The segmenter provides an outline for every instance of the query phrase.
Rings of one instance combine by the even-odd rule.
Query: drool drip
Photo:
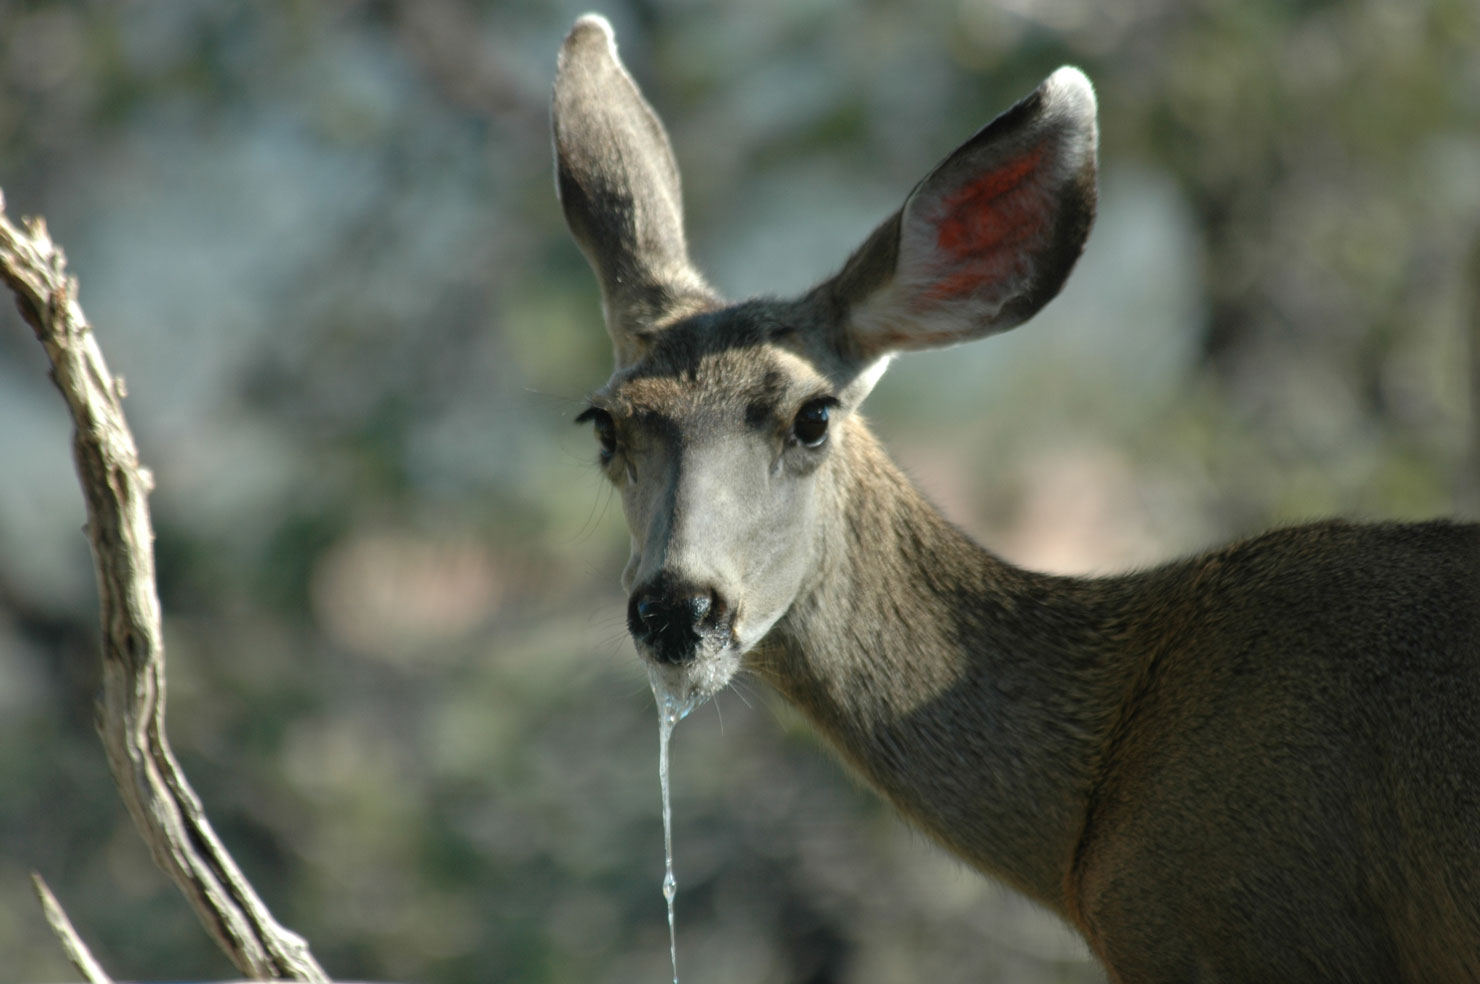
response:
[[[678,984],[676,953],[675,899],[677,887],[673,869],[672,824],[669,773],[669,748],[671,736],[678,721],[687,715],[699,701],[691,697],[683,700],[669,689],[656,671],[650,670],[649,677],[659,712],[660,734],[659,766],[664,832],[664,846],[665,868],[662,891],[666,903],[670,940],[670,955],[673,973],[673,984]]]

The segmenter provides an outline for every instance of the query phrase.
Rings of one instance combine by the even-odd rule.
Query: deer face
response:
[[[623,582],[629,593],[628,625],[639,648],[682,700],[706,697],[721,687],[786,613],[812,576],[827,537],[840,535],[836,516],[850,495],[868,493],[839,480],[847,444],[863,425],[853,414],[896,351],[964,342],[1008,329],[1027,319],[1058,292],[1081,250],[1093,216],[1096,137],[1094,94],[1080,72],[1064,68],[936,166],[832,278],[798,300],[723,304],[689,262],[683,227],[679,175],[665,130],[617,58],[610,27],[600,17],[580,18],[562,46],[552,108],[560,199],[570,230],[597,274],[617,369],[580,417],[595,428],[601,466],[620,491],[633,545]]]
[[[839,444],[846,441],[851,414],[878,373],[847,376],[806,349],[808,310],[805,304],[753,303],[694,315],[656,333],[633,363],[617,370],[578,419],[592,422],[601,469],[619,491],[631,537],[631,555],[621,580],[629,595],[627,623],[640,652],[675,681],[674,692],[703,699],[725,685],[753,649],[788,610],[816,562],[822,511],[827,508],[829,467]]]

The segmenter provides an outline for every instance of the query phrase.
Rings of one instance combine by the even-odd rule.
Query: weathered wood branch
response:
[[[69,960],[90,984],[113,984],[112,979],[95,959],[74,928],[62,907],[40,875],[33,873],[32,878],[34,890],[39,900],[48,923],[58,938]]]
[[[153,478],[139,463],[136,445],[122,410],[123,381],[111,375],[77,299],[77,281],[66,273],[64,253],[51,240],[42,219],[27,219],[18,227],[8,220],[0,193],[0,279],[14,292],[19,310],[47,352],[53,380],[64,397],[75,424],[73,451],[86,506],[88,536],[95,564],[101,608],[103,681],[98,726],[115,779],[129,812],[158,865],[178,885],[213,938],[243,974],[258,979],[328,980],[302,938],[277,923],[218,839],[196,795],[178,765],[166,737],[164,650],[147,495]]]

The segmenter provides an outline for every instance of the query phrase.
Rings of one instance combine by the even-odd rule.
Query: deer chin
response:
[[[692,658],[680,663],[659,661],[644,645],[637,646],[645,662],[654,694],[660,705],[671,705],[681,718],[726,687],[740,668],[743,649],[734,639],[727,639],[709,643],[701,642]]]
[[[646,667],[655,697],[661,706],[671,706],[681,718],[725,688],[742,669],[748,655],[763,643],[784,614],[785,608],[757,621],[747,618],[744,612],[738,614],[727,628],[703,632],[690,637],[684,645],[676,645],[671,637],[656,644],[634,637],[635,646]]]

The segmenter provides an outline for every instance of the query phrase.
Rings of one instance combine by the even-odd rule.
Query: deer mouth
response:
[[[673,702],[681,717],[726,687],[739,669],[743,651],[735,639],[728,638],[699,640],[680,661],[672,659],[672,651],[656,652],[639,640],[637,647],[645,662],[655,693]]]

